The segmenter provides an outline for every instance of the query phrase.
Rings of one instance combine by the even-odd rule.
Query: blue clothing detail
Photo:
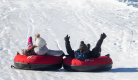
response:
[[[90,51],[85,52],[75,51],[74,54],[75,58],[79,60],[83,60],[88,59],[88,56],[87,56]]]

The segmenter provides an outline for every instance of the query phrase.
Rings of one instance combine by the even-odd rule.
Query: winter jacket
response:
[[[87,58],[87,59],[92,58],[98,58],[100,56],[101,48],[96,46],[96,47],[91,50],[93,51],[88,50],[90,51],[86,54]],[[75,56],[79,54],[75,52],[74,53],[74,49],[73,51],[70,45],[70,41],[65,41],[65,44],[67,52],[69,55],[69,56],[73,57],[77,59],[78,57],[79,56]]]
[[[77,51],[74,52],[74,54],[75,58],[79,60],[83,60],[88,59],[88,57],[89,51],[85,52],[81,52],[77,50]]]
[[[43,47],[36,47],[34,48],[34,52],[38,55],[44,55],[48,53],[48,48],[45,46],[41,46]]]

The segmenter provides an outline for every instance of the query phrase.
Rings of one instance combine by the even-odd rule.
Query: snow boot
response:
[[[32,39],[32,37],[29,37],[28,40],[28,49],[30,49],[33,44]]]

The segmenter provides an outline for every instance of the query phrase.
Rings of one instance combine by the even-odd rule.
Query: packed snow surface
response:
[[[138,8],[135,6],[126,4],[127,1],[130,2],[137,3],[138,1],[136,0],[0,0],[0,80],[138,80]],[[70,38],[71,45],[74,50],[78,49],[81,40],[87,43],[91,43],[91,49],[94,47],[97,41],[100,37],[100,33],[106,33],[107,37],[104,41],[102,47],[102,55],[110,54],[113,61],[113,66],[110,71],[98,72],[71,72],[67,71],[62,68],[56,71],[44,71],[22,70],[12,69],[10,67],[13,63],[14,58],[16,55],[18,50],[27,48],[27,41],[29,36],[33,36],[33,43],[35,44],[34,37],[36,33],[40,33],[41,37],[45,39],[47,43],[48,48],[54,50],[63,50],[65,54],[67,54],[65,46],[64,37],[68,34]]]

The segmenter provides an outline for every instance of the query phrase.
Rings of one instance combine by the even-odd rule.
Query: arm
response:
[[[103,41],[106,37],[106,34],[104,33],[102,34],[101,35],[101,36],[96,45],[94,49],[93,47],[92,54],[93,59],[94,58],[98,58],[97,57],[101,56],[101,46],[103,42]]]
[[[96,45],[95,48],[101,48],[101,46],[103,42],[103,41],[106,37],[106,34],[104,33],[102,34],[101,35],[101,36]]]
[[[65,44],[67,52],[71,57],[74,57],[74,50],[72,50],[69,39],[71,37],[69,36],[68,38],[68,34],[64,39],[65,39]]]

